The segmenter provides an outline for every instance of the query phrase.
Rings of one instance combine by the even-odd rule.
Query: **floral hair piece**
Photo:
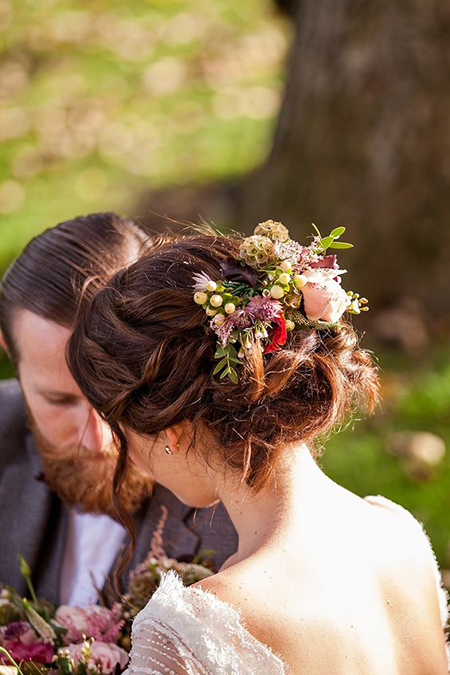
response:
[[[286,343],[288,331],[309,328],[338,328],[340,319],[344,312],[355,314],[368,310],[366,299],[351,291],[346,292],[341,285],[341,275],[347,271],[339,268],[336,255],[327,253],[328,249],[348,249],[353,245],[338,241],[345,231],[345,227],[337,227],[326,237],[322,236],[316,226],[311,244],[303,246],[290,238],[287,228],[281,223],[269,220],[257,225],[253,235],[242,240],[237,259],[226,259],[221,266],[221,279],[215,280],[203,273],[194,275],[194,301],[204,307],[211,328],[218,338],[215,356],[219,361],[214,370],[222,379],[228,376],[233,383],[239,382],[236,368],[251,351],[256,343],[260,342],[264,354],[277,351]]]

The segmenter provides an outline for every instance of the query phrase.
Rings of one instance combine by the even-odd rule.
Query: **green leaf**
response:
[[[238,377],[236,371],[235,372],[234,368],[230,367],[229,370],[229,375],[230,379],[234,384],[238,384]]]
[[[232,344],[228,344],[226,348],[230,358],[231,357],[237,358],[237,353],[236,349]]]
[[[330,234],[334,239],[338,238],[345,232],[346,228],[341,226],[341,227],[334,228]]]
[[[80,662],[79,661],[76,671],[76,675],[88,675],[86,667],[84,663]]]
[[[329,248],[338,249],[346,249],[353,248],[353,244],[342,242],[333,242],[329,247]]]
[[[225,356],[226,354],[226,352],[224,348],[220,345],[219,345],[217,349],[215,354],[215,358],[219,358],[219,359]]]
[[[213,372],[213,375],[216,375],[218,373],[227,365],[228,361],[227,357],[224,357],[216,366]]]
[[[228,375],[230,371],[230,369],[228,366],[222,373],[220,376],[220,379],[222,379]]]
[[[333,236],[329,236],[321,239],[321,245],[322,245],[324,250],[325,250],[330,247],[334,240],[334,238]]]

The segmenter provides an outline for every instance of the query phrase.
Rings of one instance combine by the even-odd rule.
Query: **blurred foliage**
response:
[[[37,4],[31,0],[0,0],[0,35],[2,50],[0,69],[0,272],[32,235],[73,215],[107,208],[126,212],[140,190],[173,182],[206,181],[216,177],[245,172],[264,158],[279,104],[282,81],[282,70],[287,44],[287,25],[275,12],[271,0],[170,0],[131,0],[125,4],[103,0],[43,0]]]

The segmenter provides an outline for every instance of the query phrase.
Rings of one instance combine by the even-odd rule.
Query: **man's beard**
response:
[[[106,514],[116,518],[117,513],[113,499],[113,479],[119,451],[114,447],[110,447],[101,455],[88,450],[82,446],[63,448],[54,447],[42,436],[28,408],[28,417],[29,425],[35,439],[42,462],[45,480],[67,506],[74,507],[83,512]],[[153,484],[150,478],[139,473],[133,465],[129,462],[125,478],[118,493],[119,500],[128,513],[133,513],[151,493]]]

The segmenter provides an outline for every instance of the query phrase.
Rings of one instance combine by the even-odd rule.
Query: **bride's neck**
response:
[[[234,525],[239,537],[239,547],[237,552],[228,563],[234,564],[244,559],[271,541],[275,540],[291,529],[300,525],[310,511],[312,503],[318,504],[325,493],[334,483],[320,470],[306,445],[299,445],[286,450],[268,483],[255,495],[247,485],[242,483],[231,489],[229,481],[218,493]]]

